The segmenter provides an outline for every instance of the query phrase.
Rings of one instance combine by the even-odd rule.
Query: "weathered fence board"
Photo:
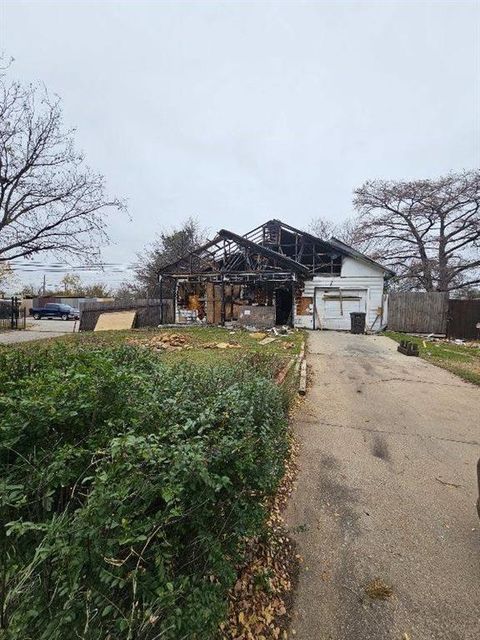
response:
[[[480,300],[457,300],[453,299],[449,301],[449,317],[447,335],[452,338],[468,338],[466,339],[480,338],[480,329],[477,325],[480,327]]]
[[[163,311],[162,314],[162,324],[175,324],[175,309],[174,300],[166,298],[162,300]]]
[[[155,327],[161,324],[173,323],[174,319],[174,309],[173,300],[145,299],[147,300],[137,300],[130,302],[119,301],[107,302],[88,302],[80,306],[80,320],[79,331],[93,331],[100,314],[109,312],[133,310],[137,311],[135,326],[136,328],[151,327]]]
[[[445,334],[447,330],[448,310],[448,293],[438,292],[396,292],[389,295],[388,308],[388,330],[403,332],[434,334]]]

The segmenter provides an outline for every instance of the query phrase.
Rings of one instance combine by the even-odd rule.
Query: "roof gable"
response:
[[[169,273],[176,276],[198,274],[216,273],[225,275],[236,273],[291,272],[304,277],[309,276],[309,270],[303,265],[282,254],[254,242],[243,236],[238,235],[226,229],[221,229],[213,239],[174,262],[162,268],[161,272],[165,274]]]
[[[394,275],[392,271],[337,239],[324,240],[304,231],[300,230],[277,219],[272,219],[241,236],[226,229],[221,229],[213,239],[173,263],[162,268],[161,273],[175,275],[212,274],[225,275],[235,273],[248,273],[252,274],[288,272],[304,278],[319,275],[341,276],[342,258],[346,256],[365,262],[390,275]]]
[[[391,276],[395,275],[394,272],[350,246],[334,237],[325,240],[287,224],[278,219],[272,219],[245,234],[246,237],[258,242],[263,243],[278,251],[284,251],[284,246],[282,242],[282,232],[289,233],[296,237],[298,247],[298,237],[311,244],[310,252],[317,258],[311,260],[309,266],[313,274],[320,274],[328,270],[331,258],[335,259],[339,256],[348,256],[354,259],[367,262]],[[304,265],[306,261],[304,252],[299,256],[291,256],[296,261],[300,260]]]

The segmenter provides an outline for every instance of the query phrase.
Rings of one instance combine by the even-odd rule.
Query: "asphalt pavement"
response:
[[[78,330],[78,321],[69,320],[65,321],[58,319],[48,319],[36,320],[27,316],[26,330],[4,331],[0,332],[0,344],[13,344],[56,337],[71,333]]]
[[[311,385],[296,418],[295,428],[300,447],[298,480],[286,512],[287,523],[303,558],[292,623],[296,640],[476,640],[480,639],[480,523],[476,510],[476,464],[480,454],[480,389],[418,358],[403,356],[396,351],[397,344],[387,338],[334,332],[312,332],[308,334],[308,365]],[[371,586],[385,586],[385,600],[370,596],[382,594]]]

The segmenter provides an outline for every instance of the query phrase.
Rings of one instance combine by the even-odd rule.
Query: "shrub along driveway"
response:
[[[476,511],[476,463],[480,455],[480,389],[418,358],[408,358],[396,352],[397,345],[387,337],[359,336],[329,332],[309,334],[308,344],[312,386],[296,418],[296,431],[301,447],[298,482],[287,511],[287,520],[303,558],[293,622],[297,640],[468,640],[480,637],[480,569],[477,561],[480,553],[480,524]],[[392,589],[384,600],[368,596],[366,590],[376,578]]]
[[[1,416],[0,475],[2,479],[0,567],[0,638],[58,640],[75,637],[155,640],[212,639],[227,615],[228,593],[237,580],[236,566],[246,559],[245,539],[259,539],[267,513],[265,505],[281,481],[288,448],[288,385],[280,388],[272,382],[276,372],[300,346],[303,336],[298,332],[262,346],[259,336],[222,330],[83,334],[0,349],[0,412]]]

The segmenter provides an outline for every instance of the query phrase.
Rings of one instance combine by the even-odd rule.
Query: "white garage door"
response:
[[[349,330],[351,325],[350,313],[359,311],[366,312],[366,302],[367,290],[355,290],[316,290],[316,328],[340,330]]]

